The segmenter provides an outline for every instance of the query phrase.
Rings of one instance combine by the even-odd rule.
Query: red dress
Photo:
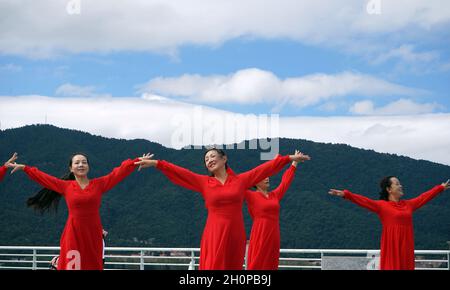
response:
[[[3,165],[3,166],[0,167],[0,181],[2,180],[7,171],[7,167]]]
[[[268,193],[268,197],[264,196],[261,192],[246,190],[246,199],[249,211],[253,221],[247,257],[247,270],[278,270],[280,247],[280,231],[279,222],[280,202],[293,180],[296,169],[296,166],[291,166],[283,175],[280,185],[274,190]]]
[[[247,189],[266,177],[274,174],[281,170],[289,161],[289,156],[285,156],[276,158],[242,174],[235,174],[229,169],[227,170],[228,176],[224,184],[223,184],[214,177],[197,174],[183,168],[162,160],[158,161],[157,168],[163,172],[172,182],[191,190],[201,193],[205,202],[205,206],[208,211],[208,216],[201,240],[200,251],[200,270],[242,270],[244,261],[246,242],[246,235],[242,210],[245,192]]]
[[[413,223],[412,215],[414,211],[421,207],[444,190],[443,186],[439,185],[413,199],[406,200],[402,200],[398,202],[381,200],[372,200],[366,197],[352,193],[348,190],[344,190],[344,198],[377,214],[381,220],[382,228],[380,259],[380,270],[415,270],[414,242]]]
[[[26,166],[24,170],[29,177],[44,187],[57,192],[64,196],[68,207],[68,217],[60,242],[61,249],[57,268],[61,270],[70,270],[74,269],[89,270],[103,270],[102,251],[103,251],[102,236],[102,226],[99,212],[101,204],[102,195],[108,191],[130,174],[135,168],[134,162],[139,161],[139,159],[132,160],[130,159],[123,162],[110,173],[108,175],[90,180],[88,185],[83,190],[76,180],[63,180],[49,175],[33,167]]]

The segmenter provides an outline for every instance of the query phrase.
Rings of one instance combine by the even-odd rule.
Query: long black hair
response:
[[[224,150],[213,147],[208,149],[207,149],[204,154],[204,159],[203,159],[204,161],[207,153],[211,151],[216,151],[219,155],[219,156],[223,158],[225,156],[227,156]],[[225,169],[228,169],[228,165],[226,161],[225,165]],[[205,162],[205,166],[207,169],[206,163],[207,162],[203,161]],[[214,174],[210,173],[211,176],[214,176],[212,175]]]
[[[387,190],[387,188],[390,188],[392,184],[392,182],[391,178],[397,177],[395,176],[386,176],[388,177],[384,177],[380,182],[380,188],[381,190],[379,194],[380,194],[380,200],[384,200],[388,201],[389,199],[389,194]]]
[[[33,196],[28,198],[27,202],[27,206],[34,209],[42,214],[52,211],[57,212],[59,203],[61,198],[61,194],[46,188],[44,188],[39,191]],[[89,161],[87,155],[83,153],[78,152],[71,155],[68,166],[71,168],[73,159],[76,155],[80,155],[84,156],[87,160],[89,165]],[[63,176],[59,179],[66,180],[75,180],[75,175],[70,171]]]

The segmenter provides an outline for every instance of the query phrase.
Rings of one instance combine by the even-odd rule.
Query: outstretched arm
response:
[[[44,187],[59,193],[59,194],[64,195],[67,187],[69,183],[68,181],[57,178],[39,170],[35,167],[32,167],[21,164],[13,163],[9,163],[6,167],[14,169],[10,173],[15,173],[16,171],[23,170],[28,176],[32,180]]]
[[[2,180],[7,171],[8,167],[8,165],[14,163],[15,161],[18,157],[17,153],[14,153],[12,157],[7,161],[5,162],[3,166],[0,167],[0,181]]]
[[[178,185],[191,190],[198,192],[202,192],[203,189],[203,185],[208,176],[197,174],[189,170],[166,161],[162,160],[154,160],[150,158],[154,155],[150,155],[134,164],[139,165],[139,170],[142,168],[155,167],[161,171],[169,180]]]
[[[135,158],[137,159],[128,159],[122,162],[121,165],[115,168],[108,174],[98,179],[101,185],[102,189],[102,193],[104,193],[110,190],[128,176],[132,173],[137,166],[135,163],[136,162],[140,160],[140,158]]]
[[[379,213],[380,209],[380,202],[378,201],[373,200],[361,195],[353,193],[348,190],[342,190],[330,189],[329,194],[342,197],[356,204],[373,212],[378,213]]]
[[[285,165],[291,161],[295,161],[300,162],[306,160],[310,160],[310,157],[299,152],[299,153],[292,155],[280,156],[272,160],[266,162],[260,165],[249,171],[243,173],[238,175],[245,180],[246,184],[246,188],[253,186],[260,181],[269,176],[271,176],[279,172]]]
[[[2,180],[7,171],[7,167],[4,165],[0,167],[0,181]]]
[[[297,166],[291,165],[284,173],[282,177],[281,181],[279,185],[273,192],[278,199],[279,200],[281,200],[284,196],[285,192],[287,191],[291,184],[294,178]]]
[[[189,170],[171,163],[164,160],[158,160],[156,164],[156,168],[160,170],[171,182],[178,185],[196,192],[203,192],[203,185],[208,177],[204,175],[197,174]]]
[[[449,180],[445,183],[441,183],[443,184],[434,187],[430,190],[426,192],[423,193],[417,197],[406,201],[410,204],[414,211],[420,208],[435,197],[440,193],[445,190],[449,188],[450,186],[449,184],[450,180]]]

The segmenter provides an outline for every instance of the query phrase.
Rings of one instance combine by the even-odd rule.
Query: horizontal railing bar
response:
[[[148,259],[181,259],[188,260],[192,259],[192,257],[176,256],[137,256],[115,256],[105,255],[105,258],[122,258],[141,259],[141,258]]]
[[[15,253],[9,254],[1,254],[0,252],[0,256],[10,256],[19,257],[17,256],[24,257],[33,257],[33,254],[13,254]]]
[[[130,268],[138,268],[141,266],[155,266],[198,267],[198,264],[193,265],[187,261],[199,261],[200,248],[164,248],[160,247],[156,248],[120,247],[106,247],[104,252],[108,253],[105,257],[106,261],[105,265],[115,266],[119,265]],[[322,266],[315,266],[322,261],[322,257],[335,257],[340,254],[343,257],[368,258],[372,254],[379,255],[380,251],[371,249],[280,249],[280,269],[320,269]],[[0,246],[1,269],[49,269],[36,266],[38,265],[48,264],[52,261],[45,259],[59,254],[60,247],[50,246]],[[418,270],[448,270],[449,261],[447,257],[450,255],[450,250],[415,250],[415,261],[420,267],[415,268]],[[19,267],[20,264],[32,265],[35,267]],[[282,263],[285,262],[293,262],[294,265],[288,265]],[[304,265],[306,261],[314,265]],[[162,256],[157,254],[159,253],[166,253]],[[295,261],[303,265],[296,265]],[[306,255],[304,256],[296,257],[296,255]],[[193,252],[195,256],[191,256]],[[11,256],[12,260],[8,260]],[[307,257],[310,254],[311,258]]]
[[[279,258],[280,261],[321,261],[321,259],[319,258]]]
[[[0,260],[0,263],[33,263],[33,261],[31,260]]]
[[[283,265],[279,265],[279,268],[296,268],[311,269],[319,269],[322,267],[320,266],[293,266]]]

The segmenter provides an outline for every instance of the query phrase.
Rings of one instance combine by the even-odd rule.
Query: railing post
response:
[[[191,259],[190,264],[188,268],[188,270],[195,270],[195,252],[193,251],[191,251]]]
[[[448,251],[447,254],[447,262],[448,270],[450,270],[450,251]]]
[[[246,244],[245,252],[244,263],[244,270],[247,270],[247,265],[248,261],[247,256],[248,258],[248,252],[249,242],[247,239]]]
[[[144,252],[142,249],[140,252],[140,270],[144,270]]]
[[[324,256],[322,251],[319,253],[321,254],[320,265],[320,269],[323,270],[323,256]]]
[[[33,255],[32,270],[36,270],[37,266],[37,253],[36,249],[33,249]]]

